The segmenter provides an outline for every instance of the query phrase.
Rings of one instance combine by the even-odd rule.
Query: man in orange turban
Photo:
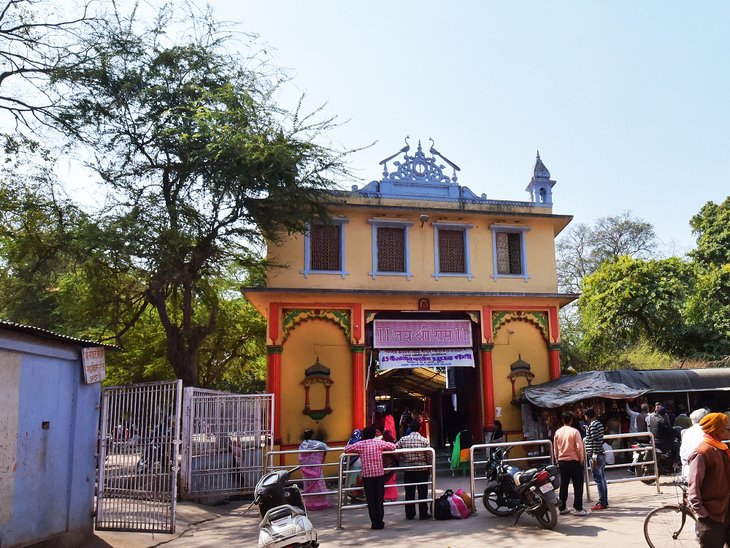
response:
[[[722,413],[709,413],[698,422],[704,433],[703,441],[689,457],[689,486],[688,491],[689,501],[698,519],[698,530],[701,548],[723,548],[727,543],[730,547],[730,451],[722,441],[730,439],[730,427],[727,416]]]

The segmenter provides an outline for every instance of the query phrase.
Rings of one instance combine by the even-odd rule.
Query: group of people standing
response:
[[[409,451],[398,454],[400,462],[395,460],[395,456],[389,453],[398,449],[428,449],[431,443],[421,432],[424,421],[422,416],[412,416],[409,411],[407,420],[400,419],[401,437],[396,443],[395,422],[392,415],[386,414],[384,409],[379,409],[375,414],[373,424],[361,430],[356,429],[344,449],[344,453],[353,454],[350,470],[358,470],[360,474],[348,473],[347,488],[357,487],[356,475],[360,476],[371,523],[373,529],[384,529],[384,501],[398,498],[395,470],[385,470],[399,465],[404,467],[403,478],[405,485],[405,501],[418,500],[418,515],[421,520],[430,519],[428,496],[431,457],[427,451]],[[327,448],[325,442],[314,439],[312,429],[306,429],[299,447],[300,453],[299,457],[304,483],[303,491],[307,496],[307,508],[313,510],[328,508],[332,505],[325,494],[326,486],[321,470]],[[408,520],[416,519],[416,503],[405,504],[405,515]]]
[[[592,511],[602,510],[608,507],[608,493],[605,473],[606,457],[604,447],[604,425],[597,419],[595,411],[591,408],[587,408],[584,413],[587,424],[585,428],[585,440],[577,427],[576,416],[570,411],[563,412],[561,416],[562,426],[556,430],[553,439],[554,456],[561,473],[561,484],[559,494],[559,513],[564,514],[570,512],[578,516],[585,516],[589,513],[582,507],[584,458],[590,462],[591,471],[598,490],[599,498],[598,502],[592,507]],[[574,501],[572,511],[567,508],[568,487],[572,483],[574,493]]]
[[[679,451],[683,463],[682,474],[688,484],[688,499],[698,521],[697,534],[701,548],[723,548],[726,544],[730,547],[730,451],[724,441],[730,440],[730,420],[726,413],[710,413],[706,408],[700,408],[691,413],[688,418],[691,426],[682,430],[681,445],[678,450],[673,441],[672,449]],[[605,472],[606,461],[603,446],[604,428],[593,409],[587,408],[584,413],[586,422],[584,438],[579,430],[581,426],[572,412],[564,411],[561,417],[563,425],[554,433],[553,444],[554,455],[561,473],[561,484],[559,494],[559,510],[562,515],[569,512],[579,516],[589,515],[582,505],[584,458],[589,460],[592,474],[598,490],[599,500],[591,510],[598,511],[608,507],[608,496]],[[667,412],[661,404],[655,405],[654,413],[649,413],[648,404],[642,404],[643,417],[638,412],[631,418],[638,422],[635,432],[664,430],[663,422]],[[567,508],[568,489],[572,482],[574,498],[572,511]],[[647,429],[640,430],[644,423]]]
[[[374,425],[363,428],[360,440],[346,446],[343,452],[356,454],[360,457],[362,480],[372,529],[384,529],[384,508],[386,476],[383,453],[403,449],[424,449],[430,446],[429,441],[420,434],[421,425],[419,420],[412,420],[408,426],[408,433],[394,443],[376,435],[377,431]],[[401,463],[411,469],[404,470],[405,500],[416,500],[416,491],[418,491],[419,507],[419,516],[422,520],[430,518],[428,502],[424,501],[428,494],[428,484],[430,460],[427,452],[412,451],[400,455]],[[405,505],[406,519],[413,520],[416,514],[415,503]]]

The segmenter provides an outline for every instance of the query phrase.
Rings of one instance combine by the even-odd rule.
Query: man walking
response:
[[[603,449],[604,437],[604,428],[601,422],[597,420],[595,411],[591,408],[585,410],[585,416],[589,424],[586,430],[585,443],[586,456],[590,462],[592,474],[598,490],[599,500],[592,508],[593,511],[602,510],[608,508],[607,484],[605,475],[606,457]]]
[[[704,433],[704,439],[689,458],[689,481],[688,494],[689,502],[698,519],[698,534],[701,548],[721,548],[730,543],[730,491],[727,487],[730,483],[730,451],[722,441],[730,438],[730,427],[727,416],[722,413],[709,413],[699,423]]]
[[[375,439],[376,430],[374,426],[368,426],[362,430],[362,440],[345,446],[344,453],[354,453],[360,456],[364,491],[366,496],[369,515],[372,529],[384,529],[384,492],[385,476],[382,455],[384,451],[394,451],[396,447],[393,443],[386,442],[381,439]]]
[[[554,455],[559,467],[561,479],[559,495],[559,514],[568,514],[567,501],[569,482],[572,482],[574,492],[573,515],[584,516],[589,513],[582,508],[583,482],[583,471],[584,449],[583,442],[579,431],[572,426],[574,418],[572,412],[564,411],[561,416],[563,425],[555,433],[553,443]]]
[[[429,468],[404,470],[405,496],[406,501],[414,500],[417,489],[419,502],[419,520],[430,519],[429,506],[425,500],[428,495]],[[419,419],[413,419],[410,424],[410,433],[399,440],[396,444],[396,449],[408,449],[429,448],[429,441],[419,433],[421,425]],[[408,466],[430,466],[431,464],[428,452],[407,452],[399,455],[401,465]],[[413,520],[416,513],[414,502],[405,505],[406,519]]]

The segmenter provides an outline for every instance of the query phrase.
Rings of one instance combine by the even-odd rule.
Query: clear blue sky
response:
[[[627,210],[653,224],[666,252],[684,253],[694,246],[688,220],[708,201],[721,202],[730,194],[730,169],[727,161],[730,136],[730,2],[628,1],[441,1],[211,0],[218,19],[238,22],[240,30],[258,32],[275,64],[291,70],[293,91],[307,92],[311,108],[327,101],[327,112],[349,122],[330,136],[348,149],[377,141],[376,145],[351,157],[351,165],[361,184],[380,177],[379,161],[403,147],[403,138],[434,140],[437,149],[462,168],[459,182],[494,199],[524,200],[537,148],[557,184],[554,189],[554,213],[575,215],[574,223],[586,223]]]

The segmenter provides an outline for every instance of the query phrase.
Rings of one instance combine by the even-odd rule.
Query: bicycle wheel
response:
[[[691,512],[686,511],[678,505],[669,505],[652,510],[646,517],[644,524],[644,535],[648,545],[652,548],[687,547],[697,548],[697,544],[695,528],[695,519]]]

